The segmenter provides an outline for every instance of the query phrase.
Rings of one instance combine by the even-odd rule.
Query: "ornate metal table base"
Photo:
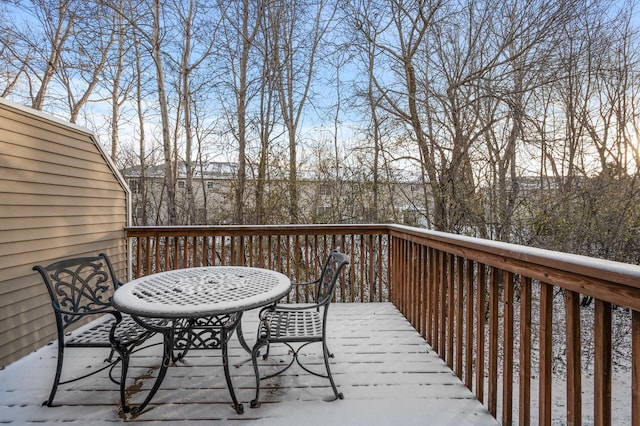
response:
[[[164,341],[162,362],[155,381],[151,389],[144,400],[139,406],[132,407],[126,406],[122,408],[124,412],[130,412],[134,417],[143,411],[154,396],[161,384],[171,363],[184,358],[190,350],[213,349],[220,349],[222,353],[223,365],[226,382],[235,409],[238,414],[244,413],[244,406],[238,402],[231,379],[228,357],[228,342],[236,329],[241,344],[246,351],[249,347],[243,339],[240,325],[242,312],[229,314],[202,318],[184,318],[173,320],[171,326],[159,328],[145,322],[143,318],[134,318],[143,326],[161,333]]]

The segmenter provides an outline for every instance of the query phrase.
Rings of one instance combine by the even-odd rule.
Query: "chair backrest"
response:
[[[325,305],[331,302],[333,296],[333,292],[341,272],[342,268],[349,264],[348,256],[333,249],[329,254],[322,269],[318,282],[316,298],[316,303],[319,305]]]
[[[43,267],[38,265],[32,268],[40,273],[47,287],[59,326],[64,329],[82,318],[81,314],[99,313],[111,309],[113,292],[122,284],[115,276],[111,262],[105,254],[101,254],[95,257],[84,257],[67,259],[55,262]]]

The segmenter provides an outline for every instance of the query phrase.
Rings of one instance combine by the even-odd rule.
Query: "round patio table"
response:
[[[134,415],[140,413],[151,400],[160,386],[170,363],[183,357],[190,349],[221,349],[225,376],[234,407],[239,414],[243,412],[243,405],[238,403],[230,377],[227,344],[235,330],[244,349],[251,352],[242,335],[241,320],[243,312],[276,302],[290,292],[291,282],[288,277],[276,271],[253,267],[225,266],[211,266],[180,269],[157,273],[135,279],[117,289],[113,297],[113,304],[119,310],[129,314],[142,325],[163,335],[164,339],[163,361],[154,385],[142,403],[130,410]],[[157,326],[159,318],[168,320],[165,326]],[[129,411],[129,407],[123,407],[124,412]],[[178,351],[179,355],[175,356],[174,351]]]

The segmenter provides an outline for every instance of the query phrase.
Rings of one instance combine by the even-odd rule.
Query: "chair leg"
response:
[[[256,388],[255,397],[250,403],[250,407],[255,408],[259,406],[259,396],[260,392],[261,380],[257,359],[260,354],[260,350],[262,346],[269,346],[267,341],[262,340],[258,340],[254,346],[252,350],[252,361],[256,382]]]
[[[323,344],[323,353],[325,366],[327,373],[328,378],[332,387],[335,397],[335,399],[345,399],[342,393],[338,391],[330,369],[329,358],[333,358],[333,353],[330,354],[325,340],[321,343]]]
[[[53,402],[57,391],[57,387],[59,386],[62,370],[64,358],[64,342],[58,341],[58,347],[57,362],[56,371],[51,391],[48,399],[41,405],[50,407],[53,406]]]

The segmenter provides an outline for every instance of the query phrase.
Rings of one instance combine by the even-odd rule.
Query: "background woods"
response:
[[[484,1],[396,0],[362,1],[303,0],[171,1],[146,0],[3,0],[0,11],[0,94],[4,97],[46,111],[95,130],[133,186],[136,224],[395,222],[637,263],[640,258],[640,145],[640,73],[637,12],[633,1]]]

